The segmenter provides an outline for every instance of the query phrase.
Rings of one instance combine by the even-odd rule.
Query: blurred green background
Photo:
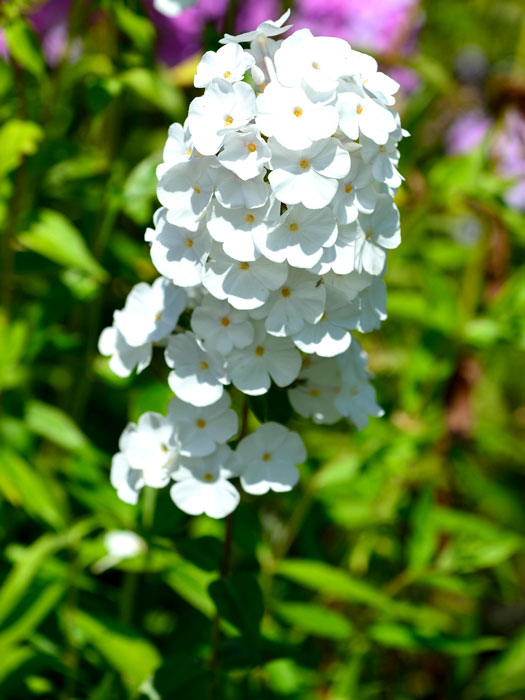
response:
[[[402,217],[403,245],[390,254],[387,278],[389,317],[381,330],[363,338],[385,415],[360,433],[345,424],[319,428],[292,415],[290,425],[302,433],[310,454],[299,485],[291,494],[244,498],[234,516],[230,574],[220,577],[225,522],[184,516],[171,502],[167,492],[144,493],[137,508],[120,503],[108,481],[110,460],[124,425],[146,410],[165,411],[170,396],[162,357],[138,378],[117,379],[97,352],[98,335],[135,282],[156,277],[143,236],[155,208],[155,173],[170,122],[183,121],[191,98],[195,48],[215,49],[222,30],[234,30],[241,15],[267,14],[264,4],[236,2],[207,11],[193,8],[174,22],[163,20],[147,2],[113,0],[38,3],[12,0],[0,3],[0,227],[1,231],[0,390],[0,698],[189,700],[254,698],[311,700],[524,699],[525,693],[525,194],[525,71],[525,6],[521,0],[454,0],[366,3],[388,23],[382,43],[361,42],[402,85],[399,108],[410,137],[402,142],[401,171],[407,179],[397,197]],[[365,30],[351,29],[355,2],[308,2],[295,9],[316,34],[349,15],[348,37],[358,49]],[[95,563],[105,556],[104,534],[114,530],[133,530],[146,540],[147,552],[99,573]],[[406,12],[398,35],[387,10]],[[47,4],[59,11],[41,28]],[[276,19],[281,8],[269,2],[268,15]],[[327,20],[318,31],[316,8]]]

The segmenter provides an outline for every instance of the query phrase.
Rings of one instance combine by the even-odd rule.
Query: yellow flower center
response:
[[[320,68],[320,66],[317,62],[313,61],[315,62],[312,62],[312,67],[317,70],[321,69]]]
[[[255,218],[253,214],[249,213],[244,218],[245,222],[252,224],[255,220]]]
[[[346,193],[350,193],[351,192],[353,188],[351,184],[350,183],[345,186],[345,191]]]
[[[249,143],[248,146],[248,150],[253,153],[254,152],[257,150],[256,145],[253,143]]]
[[[188,238],[185,242],[185,246],[190,248],[193,247],[193,240]]]
[[[196,426],[201,429],[205,427],[206,426],[206,422],[204,419],[200,418],[196,420]]]
[[[320,395],[320,391],[317,389],[313,388],[309,390],[309,395],[314,398],[318,397]]]
[[[199,366],[200,369],[202,370],[206,370],[209,368],[209,364],[205,361],[202,361]]]
[[[262,459],[264,461],[269,461],[271,458],[271,454],[267,452],[263,454]]]
[[[230,321],[227,317],[223,317],[221,320],[221,324],[225,327],[229,326],[230,322]]]
[[[289,288],[287,287],[283,287],[281,291],[281,295],[286,298],[290,296],[291,294],[291,292]]]
[[[264,355],[265,351],[264,347],[260,346],[257,346],[255,350],[255,353],[259,356],[260,356]]]
[[[169,449],[167,445],[164,443],[163,442],[160,446],[161,451],[165,453],[167,453]]]
[[[225,125],[230,125],[232,124],[234,120],[232,116],[229,115],[225,117],[224,122]]]
[[[300,107],[296,107],[293,111],[294,115],[297,117],[301,117],[303,113],[302,109]]]
[[[250,265],[248,262],[241,262],[239,265],[239,269],[244,270],[245,270],[249,269]]]
[[[159,311],[155,314],[155,319],[156,321],[160,321],[162,318],[162,313],[163,312]]]
[[[360,105],[358,105],[356,110],[359,115],[362,113],[363,109],[364,108]]]
[[[380,145],[379,150],[381,153],[385,153],[386,151],[385,147]]]
[[[310,165],[310,164],[309,160],[305,159],[303,159],[302,161],[301,159],[300,166],[301,168],[306,170]]]
[[[299,228],[298,224],[294,222],[292,222],[289,226],[289,230],[293,232],[298,230]]]
[[[370,232],[366,233],[365,237],[367,240],[371,240],[371,238],[373,234],[373,232]]]
[[[191,155],[191,148],[190,148],[186,151],[186,155],[189,155],[187,156]]]
[[[231,75],[230,71],[225,71],[224,74],[224,78],[228,79],[227,78],[231,77]]]
[[[204,481],[208,482],[212,482],[214,479],[213,475],[210,473],[205,473],[203,477]]]
[[[198,186],[194,185],[193,187],[193,191],[194,190],[196,194],[200,194],[201,192],[200,188]]]

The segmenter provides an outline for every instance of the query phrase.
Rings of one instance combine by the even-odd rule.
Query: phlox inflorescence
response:
[[[406,133],[393,106],[398,84],[379,71],[375,59],[352,49],[343,39],[315,37],[305,28],[281,39],[289,12],[278,20],[263,22],[254,32],[222,38],[219,50],[205,53],[197,69],[194,85],[205,89],[191,104],[185,125],[172,124],[157,173],[160,207],[146,235],[153,263],[161,276],[150,285],[141,282],[132,289],[123,309],[115,312],[113,325],[103,331],[99,344],[101,353],[110,357],[111,370],[123,377],[150,364],[154,345],[163,347],[169,385],[175,395],[165,416],[150,411],[125,428],[112,464],[111,481],[122,501],[136,504],[141,487],[170,487],[171,499],[185,513],[221,518],[235,510],[241,496],[231,480],[238,477],[241,488],[249,494],[289,491],[296,483],[307,452],[298,434],[271,419],[246,436],[246,420],[241,427],[229,395],[244,394],[244,419],[248,398],[266,394],[273,385],[285,389],[294,412],[319,424],[332,424],[346,417],[361,430],[372,416],[382,416],[367,367],[367,357],[352,332],[366,333],[379,327],[386,316],[386,291],[383,278],[388,250],[400,245],[400,219],[393,198],[400,183],[398,143]]]

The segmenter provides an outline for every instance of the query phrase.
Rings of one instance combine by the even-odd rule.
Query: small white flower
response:
[[[352,77],[361,88],[363,94],[368,93],[385,105],[393,105],[395,102],[394,94],[399,90],[399,84],[394,80],[377,70],[378,66],[377,61],[371,56],[352,49],[349,63],[352,67]]]
[[[148,412],[140,416],[137,424],[133,423],[128,424],[120,437],[119,444],[120,452],[124,454],[131,468],[141,472],[145,485],[159,488],[168,484],[170,471],[175,467],[178,455],[178,448],[172,424],[162,415],[152,412]]]
[[[266,315],[265,325],[267,332],[272,335],[282,337],[295,335],[301,331],[305,323],[317,323],[322,316],[325,308],[326,291],[319,278],[306,271],[291,269],[285,283],[282,287],[271,294],[264,308]]]
[[[256,208],[262,206],[267,202],[270,195],[270,189],[264,179],[262,174],[255,177],[249,180],[244,180],[228,169],[221,167],[214,169],[213,174],[215,181],[215,195],[220,204],[227,208]]]
[[[118,565],[121,561],[139,556],[147,550],[147,546],[145,540],[134,532],[127,530],[115,530],[105,533],[103,540],[107,555],[92,565],[92,570],[94,574],[99,574],[114,566]]]
[[[220,301],[211,296],[207,295],[202,304],[193,311],[191,319],[191,327],[197,337],[203,341],[205,346],[213,347],[215,351],[224,356],[228,355],[234,348],[242,348],[252,344],[254,336],[254,330],[247,311],[236,310],[226,301]]]
[[[372,283],[364,290],[359,295],[347,308],[347,314],[351,322],[350,328],[354,328],[363,334],[379,328],[383,320],[387,319],[386,306],[386,287],[384,281],[379,278],[372,278]]]
[[[176,482],[170,489],[170,495],[174,503],[184,512],[191,515],[199,515],[203,513],[213,518],[222,518],[230,514],[238,505],[240,498],[239,491],[227,480],[236,474],[235,463],[235,458],[231,450],[227,446],[223,445],[210,455],[202,458],[186,458],[180,468],[174,475]]]
[[[289,338],[279,338],[267,334],[263,323],[256,325],[254,341],[251,345],[241,350],[234,350],[228,358],[228,370],[232,383],[245,394],[252,395],[260,395],[266,393],[270,387],[272,379],[280,387],[288,386],[298,375],[301,365],[301,356]]]
[[[113,326],[104,329],[101,334],[98,343],[98,349],[100,354],[111,357],[109,364],[110,369],[118,376],[123,377],[128,377],[136,367],[138,374],[144,370],[151,362],[152,356],[152,342],[147,342],[142,345],[134,347],[128,344],[120,332]]]
[[[212,177],[213,171],[211,167],[214,161],[207,158],[196,158],[187,162],[182,162],[169,167],[160,178],[157,190],[157,195],[160,203],[168,209],[167,218],[174,225],[194,231],[198,229],[200,220],[209,206],[215,186]]]
[[[397,170],[400,155],[397,146],[397,140],[392,135],[384,145],[379,145],[370,139],[361,136],[360,141],[362,145],[361,155],[364,161],[370,165],[372,174],[375,180],[395,189],[401,185],[403,178]]]
[[[214,78],[221,78],[226,80],[231,83],[242,80],[246,71],[255,63],[255,59],[248,53],[243,50],[239,45],[231,43],[220,48],[217,52],[211,51],[206,52],[203,56],[197,67],[196,74],[194,78],[194,85],[198,88],[205,88]]]
[[[158,179],[172,166],[182,162],[186,162],[191,159],[193,148],[191,136],[186,121],[184,126],[178,123],[171,124],[168,131],[168,137],[163,152],[163,163],[158,166],[156,172]]]
[[[343,415],[335,408],[334,399],[340,390],[341,374],[336,360],[317,357],[313,355],[305,358],[296,386],[288,390],[288,396],[295,411],[306,418],[310,418],[315,422],[321,424],[331,424],[341,419]]]
[[[190,231],[170,223],[166,217],[167,211],[164,207],[155,216],[155,230],[148,229],[147,238],[151,243],[150,250],[152,261],[158,271],[179,287],[190,287],[200,283],[204,269],[204,265],[211,249],[211,240],[208,234],[205,223],[201,222],[200,227],[195,231]]]
[[[132,505],[136,505],[138,501],[138,494],[145,484],[143,474],[138,469],[132,469],[126,457],[123,453],[119,452],[113,456],[111,465],[110,480],[111,485],[116,489],[118,498],[124,502]]]
[[[315,142],[311,147],[300,151],[294,151],[284,148],[273,138],[269,141],[272,152],[272,171],[269,175],[269,181],[273,191],[278,199],[288,205],[301,203],[309,209],[320,209],[328,205],[332,200],[337,190],[338,184],[338,179],[343,178],[350,170],[350,156],[337,139],[331,138]]]
[[[165,359],[168,366],[173,369],[168,376],[168,383],[173,392],[182,400],[195,406],[207,406],[219,400],[223,394],[223,385],[228,383],[224,370],[224,359],[217,353],[204,350],[201,344],[190,331],[170,337],[165,353]]]
[[[278,423],[269,422],[262,425],[253,433],[242,439],[238,446],[236,451],[241,484],[243,489],[248,493],[258,495],[266,493],[270,490],[277,492],[285,492],[291,490],[300,477],[296,465],[301,464],[306,460],[306,451],[302,441],[298,434],[289,430]]]
[[[275,54],[275,66],[278,80],[284,86],[304,86],[315,93],[326,95],[333,94],[337,88],[339,78],[348,73],[348,64],[352,56],[352,52],[348,43],[342,39],[331,37],[314,37],[308,28],[297,31],[291,36],[284,40]]]
[[[299,87],[287,88],[273,80],[257,98],[257,110],[256,123],[259,129],[267,136],[273,136],[283,146],[288,149],[297,150],[308,148],[313,142],[330,137],[335,133],[338,123],[338,112],[335,106],[327,104],[325,100],[315,100]]]
[[[386,250],[396,248],[401,241],[399,222],[399,212],[388,195],[380,195],[378,198],[377,207],[371,215],[360,214],[357,221],[342,228],[346,229],[345,236],[352,240],[354,267],[359,273],[363,270],[373,275],[380,275],[384,268],[386,260]],[[333,266],[334,271],[341,272],[334,264]]]
[[[229,395],[225,393],[220,399],[211,405],[202,407],[192,406],[176,398],[171,400],[168,409],[168,418],[176,427],[177,436],[179,443],[179,452],[182,457],[200,457],[209,455],[214,452],[218,444],[224,444],[238,432],[238,416],[230,407],[230,400]]]
[[[254,309],[263,305],[272,291],[278,288],[284,283],[288,271],[286,265],[274,263],[261,256],[254,261],[235,261],[226,256],[221,250],[216,250],[212,255],[207,265],[206,272],[202,281],[207,290],[218,299],[227,299],[230,304],[237,309]]]
[[[219,149],[223,144],[226,134],[230,131],[235,131],[248,124],[256,112],[255,95],[251,86],[243,82],[238,82],[233,85],[224,79],[215,78],[207,87],[203,96],[193,99],[189,108],[188,123],[195,147],[201,154],[209,156],[216,154]]]
[[[353,327],[352,322],[353,318],[349,311],[347,302],[343,299],[331,295],[327,295],[325,311],[322,316],[315,324],[305,323],[302,329],[294,335],[294,343],[303,352],[316,354],[323,357],[333,357],[346,351],[350,345],[351,337],[348,326]]]
[[[233,43],[250,42],[254,40],[263,40],[267,37],[272,37],[283,33],[289,29],[291,25],[283,26],[290,14],[290,10],[287,10],[277,21],[268,20],[259,24],[256,30],[234,36],[226,33],[223,38],[218,42],[222,44]]]
[[[356,298],[360,292],[368,287],[375,278],[364,271],[360,273],[353,271],[347,274],[342,275],[330,272],[323,275],[323,281],[329,295],[341,298],[344,302],[350,302]]]
[[[378,144],[385,144],[388,140],[389,134],[396,129],[396,123],[392,112],[369,96],[362,94],[348,83],[338,94],[337,105],[339,112],[339,127],[350,139],[357,140],[361,134]]]
[[[241,130],[227,134],[224,141],[224,146],[218,157],[219,162],[226,168],[232,171],[243,180],[248,180],[264,173],[264,167],[269,161],[271,157],[271,150],[262,138],[256,126],[248,125]]]
[[[184,290],[176,288],[170,280],[160,277],[150,285],[144,282],[134,286],[128,296],[123,310],[115,311],[114,316],[114,325],[130,346],[137,347],[149,342],[157,342],[163,339],[172,332],[176,325],[179,317],[186,305],[186,295]]]
[[[263,241],[271,230],[278,224],[280,217],[280,203],[271,194],[267,202],[261,207],[226,208],[217,203],[213,205],[208,218],[208,230],[212,238],[222,244],[224,252],[231,258],[242,261],[252,261],[260,257],[255,241]]]
[[[323,252],[323,247],[329,247],[334,244],[338,233],[337,224],[331,210],[327,208],[312,211],[301,204],[289,207],[285,214],[281,218],[279,225],[269,232],[262,230],[258,231],[254,236],[256,244],[265,257],[276,262],[287,262],[294,267],[301,268],[310,268],[321,259]]]
[[[369,166],[365,165],[359,157],[352,155],[350,173],[340,181],[337,192],[331,204],[335,217],[340,224],[347,224],[356,220],[359,212],[370,213],[374,210],[377,200],[377,192],[372,174]]]
[[[369,416],[380,417],[384,415],[383,409],[377,404],[375,390],[368,380],[364,380],[354,379],[355,380],[345,382],[335,400],[335,405],[342,415],[350,419],[360,431],[369,424]]]

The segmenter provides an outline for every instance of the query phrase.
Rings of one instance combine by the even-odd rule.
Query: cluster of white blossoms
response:
[[[238,476],[242,489],[251,494],[290,490],[298,480],[297,466],[307,458],[300,436],[275,422],[264,423],[252,435],[239,435],[239,418],[231,406],[228,386],[250,397],[265,394],[272,386],[287,387],[290,404],[299,415],[327,425],[346,417],[360,429],[368,424],[369,416],[382,416],[366,367],[367,358],[351,331],[365,333],[377,328],[386,317],[385,267],[387,251],[400,245],[400,219],[393,198],[402,178],[397,170],[399,141],[406,133],[393,106],[398,84],[378,70],[377,62],[339,38],[315,37],[305,28],[282,40],[274,38],[288,30],[286,13],[277,22],[265,21],[256,30],[236,37],[226,35],[218,52],[206,52],[197,69],[194,84],[205,92],[191,102],[185,125],[172,124],[157,175],[160,207],[146,233],[153,263],[161,276],[151,286],[142,282],[133,288],[122,310],[115,312],[113,326],[103,331],[99,346],[114,372],[122,376],[141,371],[151,362],[153,344],[163,346],[173,398],[167,416],[148,412],[124,430],[110,479],[123,500],[134,503],[142,485],[160,488],[171,482],[170,497],[186,513],[222,517],[234,510],[241,496],[230,480]],[[226,443],[237,440],[235,451]]]

